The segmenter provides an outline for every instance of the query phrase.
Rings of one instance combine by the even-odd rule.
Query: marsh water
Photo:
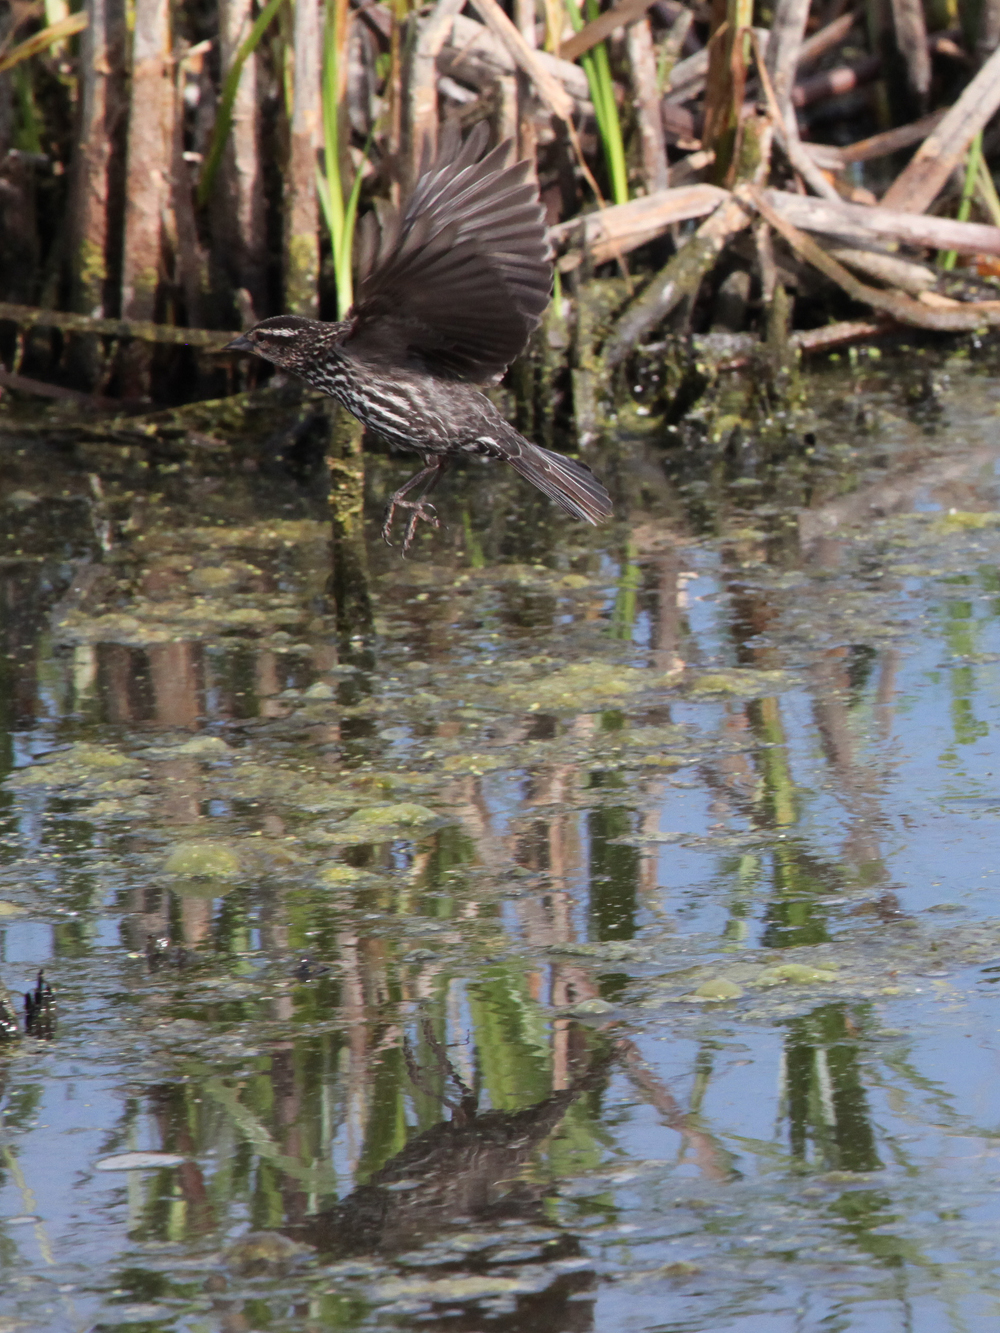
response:
[[[55,995],[0,1052],[0,1329],[7,1330],[454,1330],[458,1333],[711,1332],[974,1333],[1000,1324],[1000,386],[993,357],[896,351],[812,371],[798,412],[741,427],[752,385],[740,383],[682,437],[634,416],[590,456],[615,489],[620,519],[603,531],[564,521],[514,476],[475,466],[441,486],[442,530],[423,532],[406,562],[377,540],[379,506],[408,461],[369,459],[369,622],[346,623],[329,599],[330,534],[319,472],[201,436],[173,452],[5,419],[0,448],[0,975],[14,996],[47,982]]]

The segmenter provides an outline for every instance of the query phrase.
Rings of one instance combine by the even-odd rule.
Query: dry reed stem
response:
[[[1000,302],[972,302],[945,308],[928,305],[900,294],[873,288],[859,281],[815,242],[780,215],[768,202],[764,192],[752,184],[739,187],[735,194],[751,203],[802,259],[811,264],[847,293],[852,299],[882,311],[904,324],[947,332],[973,331],[984,326],[1000,326]]]
[[[1000,107],[1000,47],[989,58],[955,103],[947,112],[885,194],[882,201],[885,207],[920,213],[924,212],[935,199],[974,138]]]
[[[643,18],[628,27],[626,33],[626,49],[629,61],[633,91],[633,99],[639,131],[644,183],[648,192],[666,189],[670,181],[657,78],[656,56],[649,21]]]
[[[898,48],[906,64],[909,83],[919,100],[921,110],[925,110],[931,79],[931,66],[927,40],[927,30],[922,0],[890,0]]]
[[[888,238],[907,245],[945,250],[952,249],[964,254],[1000,254],[1000,227],[891,210],[883,207],[854,204],[841,200],[830,202],[775,190],[767,190],[765,196],[770,205],[792,224],[803,229],[852,239],[872,241]]]
[[[580,30],[560,45],[559,54],[563,60],[574,61],[621,28],[634,24],[643,19],[655,0],[620,0],[619,4],[584,25]]]
[[[285,309],[290,313],[315,318],[318,313],[319,247],[319,208],[316,186],[317,152],[321,137],[320,76],[322,32],[319,0],[296,0],[293,13],[292,71],[292,106],[290,124],[288,159],[285,167],[284,232],[283,236]]]

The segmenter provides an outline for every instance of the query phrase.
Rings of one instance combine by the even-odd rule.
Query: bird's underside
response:
[[[345,321],[330,324],[286,315],[263,321],[229,345],[260,354],[338,399],[368,427],[398,447],[422,454],[426,466],[391,497],[382,531],[388,541],[396,508],[410,510],[403,546],[406,553],[421,518],[438,527],[436,512],[427,497],[449,462],[467,453],[503,459],[568,512],[596,525],[612,513],[609,494],[584,465],[522,438],[477,386],[497,381],[528,341],[550,299],[551,271],[544,218],[528,162],[508,166],[509,143],[484,154],[488,131],[481,124],[462,143],[457,128],[445,128],[434,162],[427,160],[401,218],[387,218],[378,254]]]

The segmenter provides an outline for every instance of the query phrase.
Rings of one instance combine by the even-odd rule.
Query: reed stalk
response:
[[[627,203],[629,198],[627,165],[623,137],[606,42],[601,42],[579,58],[587,77],[606,163],[613,202],[617,204]],[[584,25],[584,15],[576,0],[566,0],[566,13],[575,32],[581,31]],[[591,21],[599,16],[598,0],[584,0],[586,8],[586,20]]]

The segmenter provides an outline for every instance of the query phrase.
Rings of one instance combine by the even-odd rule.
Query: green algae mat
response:
[[[377,541],[379,507],[407,462],[369,457],[369,538],[354,565],[367,580],[371,615],[352,622],[331,602],[329,521],[310,469],[291,475],[241,445],[151,447],[0,422],[0,971],[8,992],[0,1025],[0,1329],[228,1333],[232,1330],[424,1329],[473,1333],[802,1333],[987,1333],[1000,1319],[1000,380],[969,356],[943,362],[906,352],[831,366],[809,381],[809,407],[746,425],[744,385],[676,431],[623,419],[589,459],[617,487],[618,521],[594,533],[561,518],[515,479],[474,465],[441,488],[442,531],[422,534],[407,562]],[[18,994],[33,993],[27,1032]]]

